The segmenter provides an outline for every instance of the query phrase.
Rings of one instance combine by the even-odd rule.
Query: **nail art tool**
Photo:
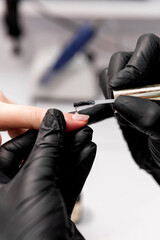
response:
[[[114,99],[106,99],[102,100],[92,100],[77,102],[73,103],[73,105],[75,108],[84,106],[89,105],[105,104],[107,104],[112,103],[116,100]]]

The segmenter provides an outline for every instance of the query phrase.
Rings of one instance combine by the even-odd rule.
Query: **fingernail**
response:
[[[76,113],[71,117],[75,120],[80,121],[85,121],[89,119],[89,115],[85,115]]]

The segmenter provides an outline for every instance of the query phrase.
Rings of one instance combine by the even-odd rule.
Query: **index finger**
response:
[[[34,129],[38,130],[40,127],[42,121],[47,111],[46,109],[42,109],[37,107],[29,106],[25,106],[13,104],[4,103],[0,102],[0,129],[4,129],[15,128],[19,128]],[[66,131],[73,131],[80,128],[84,126],[88,123],[88,121],[87,117],[84,119],[80,120],[76,120],[72,118],[73,114],[65,113],[64,112],[64,116],[66,123]]]
[[[119,80],[118,75],[120,71],[121,74],[121,70],[123,70],[126,66],[132,55],[132,52],[115,52],[117,53],[113,54],[110,60],[108,71],[107,77],[108,85],[107,83],[108,88],[107,90],[109,98],[113,98],[112,88],[115,89],[115,85],[116,85],[118,81],[119,84]],[[123,79],[123,84],[125,80],[126,79]]]

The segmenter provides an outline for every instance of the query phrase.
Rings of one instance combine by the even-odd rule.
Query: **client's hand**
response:
[[[0,239],[6,240],[23,239],[36,240],[47,239],[45,240],[54,239],[84,239],[69,218],[73,208],[75,200],[78,196],[89,173],[95,156],[96,148],[95,144],[91,142],[92,136],[91,128],[85,127],[78,131],[66,133],[65,128],[65,121],[63,115],[60,111],[51,109],[47,112],[41,125],[38,135],[36,130],[31,130],[3,145],[0,149],[0,168],[2,173],[0,189],[0,224],[1,228],[0,235]],[[29,156],[23,167],[19,170],[18,166],[25,157]]]
[[[0,121],[0,130],[8,130],[9,135],[13,138],[23,133],[28,129],[39,129],[42,120],[46,112],[46,109],[41,109],[36,107],[26,106],[22,106],[14,104],[12,101],[5,97],[5,96],[0,90],[0,110],[1,114]],[[113,116],[113,112],[109,104],[100,104],[93,107],[92,107],[79,111],[81,118],[82,119],[77,120],[72,118],[73,114],[69,113],[64,113],[64,115],[66,123],[66,131],[73,131],[77,129],[81,128],[87,124],[91,124],[105,119]],[[89,121],[88,119],[89,116]]]
[[[8,132],[11,137],[15,137],[23,133],[28,129],[39,129],[40,125],[45,114],[47,110],[36,107],[30,106],[23,106],[14,104],[14,103],[7,98],[6,98],[4,94],[0,91],[0,114],[1,112],[0,121],[0,129],[1,131],[8,130]],[[64,114],[64,115],[66,123],[66,131],[73,131],[82,127],[86,125],[88,121],[89,116],[83,115],[80,116],[82,117],[77,120],[72,118],[73,114],[65,113]]]

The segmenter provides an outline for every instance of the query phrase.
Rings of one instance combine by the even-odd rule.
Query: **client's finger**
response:
[[[86,115],[79,114],[79,117],[77,119],[73,118],[74,114],[68,113],[64,113],[64,117],[66,122],[66,130],[67,132],[74,131],[81,128],[87,124],[88,122],[89,117],[90,116]]]
[[[17,128],[13,129],[8,129],[8,133],[11,138],[15,138],[15,137],[19,136],[27,131],[29,129],[20,128]]]
[[[24,131],[25,133],[27,129],[10,129],[9,128],[8,133],[11,138],[14,138],[24,133]],[[14,104],[14,102],[9,99],[5,96],[1,90],[0,91],[0,102],[12,104]],[[1,137],[0,135],[0,146],[2,141]]]
[[[35,129],[39,129],[44,116],[47,110],[31,106],[25,106],[13,104],[4,103],[0,102],[0,114],[1,112],[0,119],[0,129],[2,130],[6,130],[18,128]],[[66,131],[73,131],[82,127],[86,125],[88,121],[88,117],[84,116],[83,116],[77,120],[72,118],[73,114],[68,113],[64,113],[64,117],[66,122]]]

